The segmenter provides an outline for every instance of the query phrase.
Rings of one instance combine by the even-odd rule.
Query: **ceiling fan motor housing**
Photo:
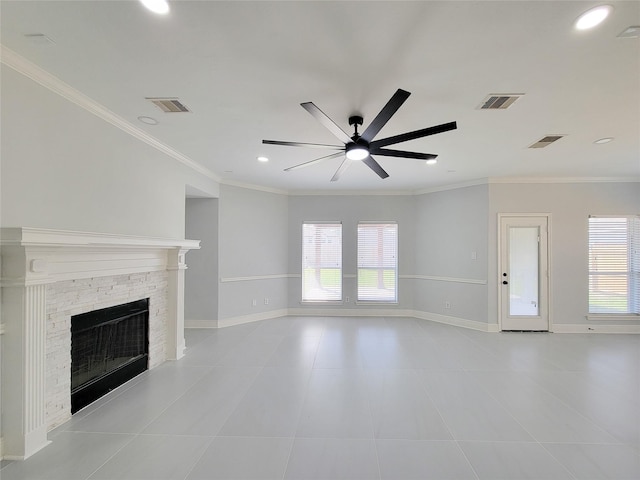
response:
[[[363,123],[363,117],[358,115],[353,115],[355,116],[350,116],[348,122],[349,120],[349,125],[353,126],[354,125],[362,125]]]

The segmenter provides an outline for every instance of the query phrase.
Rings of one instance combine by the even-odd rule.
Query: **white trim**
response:
[[[26,227],[9,228],[1,228],[0,243],[4,245],[31,246],[45,247],[56,246],[75,247],[79,246],[83,247],[87,246],[140,247],[169,248],[181,247],[191,249],[198,249],[200,240],[173,239],[104,233],[62,230]]]
[[[289,191],[265,186],[250,184],[227,179],[221,179],[217,181],[222,185],[233,186],[233,187],[242,188],[276,194],[283,195],[289,195]]]
[[[44,87],[125,132],[197,172],[217,182],[221,181],[220,177],[207,168],[173,148],[165,144],[81,92],[72,87],[55,76],[6,47],[0,44],[0,61],[17,72],[29,78]]]
[[[325,306],[340,306],[344,305],[345,302],[341,300],[340,301],[326,300],[328,301],[316,300],[303,300],[299,302],[300,305]]]
[[[217,328],[217,320],[191,320],[185,319],[184,324],[185,328],[204,328],[202,329]]]
[[[487,280],[463,278],[451,277],[432,276],[424,275],[399,275],[399,279],[418,279],[423,280],[438,281],[460,283],[472,284],[485,285],[487,284]]]
[[[217,320],[217,327],[220,328],[232,326],[264,320],[282,317],[288,315],[288,309],[278,309],[280,310],[275,310],[240,316],[226,318]]]
[[[3,335],[5,332],[5,325],[4,323],[0,323],[0,335]],[[0,450],[0,459],[1,457],[1,449]],[[0,442],[0,446],[1,448],[1,443]],[[0,440],[1,442],[1,437]]]
[[[376,191],[368,190],[288,190],[288,196],[409,196],[414,195],[414,192],[410,190],[374,190]]]
[[[286,316],[359,317],[409,317],[483,332],[496,333],[500,331],[497,323],[487,323],[456,317],[421,311],[405,309],[358,309],[302,308],[290,308],[243,316],[233,317],[221,320],[185,320],[185,328],[219,328]],[[580,333],[623,334],[640,334],[640,325],[555,324],[550,332],[575,334]]]
[[[491,177],[488,179],[488,183],[493,184],[542,184],[565,183],[635,183],[640,182],[640,177],[635,177],[630,177]]]
[[[609,314],[611,315],[603,314],[587,314],[585,318],[589,321],[604,321],[608,322],[623,321],[640,321],[640,315],[634,314]]]
[[[454,326],[480,331],[494,333],[499,331],[497,324],[486,323],[452,316],[420,311],[415,311],[413,316],[416,318]]]
[[[464,188],[481,185],[485,185],[489,183],[488,178],[481,178],[458,183],[454,184],[444,185],[440,186],[428,187],[422,189],[414,190],[412,195],[420,195],[439,192]]]
[[[289,308],[287,313],[291,316],[333,316],[360,317],[413,317],[414,311],[407,309],[386,309],[382,308],[370,309],[347,309],[343,308],[339,309],[321,308]],[[380,305],[380,307],[384,307],[384,305]]]
[[[614,325],[592,324],[555,324],[552,331],[555,333],[597,333],[604,334],[602,333],[613,334],[640,334],[640,325]]]
[[[302,276],[299,274],[272,274],[268,275],[258,275],[238,277],[220,277],[220,283],[243,282],[247,281],[266,280],[278,279],[287,278],[299,278]]]

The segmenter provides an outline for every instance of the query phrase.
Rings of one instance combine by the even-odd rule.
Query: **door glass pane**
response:
[[[535,227],[509,227],[509,270],[508,274],[509,290],[509,316],[539,316],[539,227]]]

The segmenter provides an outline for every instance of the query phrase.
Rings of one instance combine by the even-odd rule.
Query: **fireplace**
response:
[[[19,227],[0,229],[1,287],[2,382],[12,386],[1,390],[3,417],[0,444],[0,459],[23,460],[48,445],[47,432],[71,418],[72,317],[113,306],[148,299],[148,321],[145,334],[136,336],[135,348],[146,345],[148,358],[144,359],[145,353],[127,351],[110,355],[125,362],[118,370],[126,370],[133,364],[146,365],[150,370],[169,359],[177,360],[184,355],[184,285],[185,255],[189,250],[199,248],[199,241],[152,238],[125,235]],[[73,380],[73,391],[94,382],[94,370],[86,365],[78,369],[79,376]],[[75,361],[74,369],[83,363]],[[113,363],[103,360],[101,365]]]
[[[75,413],[79,410],[148,369],[149,351],[149,298],[137,301],[71,316],[71,414]]]

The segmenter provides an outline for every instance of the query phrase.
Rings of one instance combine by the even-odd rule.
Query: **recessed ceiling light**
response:
[[[147,116],[140,116],[136,118],[141,122],[150,125],[157,125],[158,123],[159,122],[155,119],[151,117]]]
[[[639,38],[640,36],[640,26],[631,26],[627,28],[616,37],[620,38]]]
[[[56,44],[51,38],[44,34],[40,33],[30,33],[23,36],[32,43],[38,45],[51,45]]]
[[[262,156],[258,156],[257,159],[258,161],[263,162],[267,162],[269,161],[268,157]]]
[[[592,143],[599,144],[605,144],[610,142],[613,141],[613,137],[604,137],[606,138],[602,138],[595,141]]]
[[[437,159],[428,159],[427,161],[426,159],[426,164],[429,165],[433,165],[437,164]]]
[[[575,24],[575,28],[579,30],[584,30],[592,28],[598,25],[605,20],[610,13],[613,9],[613,7],[609,5],[602,5],[591,9],[584,13],[576,20]]]
[[[167,0],[139,0],[146,8],[155,13],[163,15],[169,13],[169,6]]]

